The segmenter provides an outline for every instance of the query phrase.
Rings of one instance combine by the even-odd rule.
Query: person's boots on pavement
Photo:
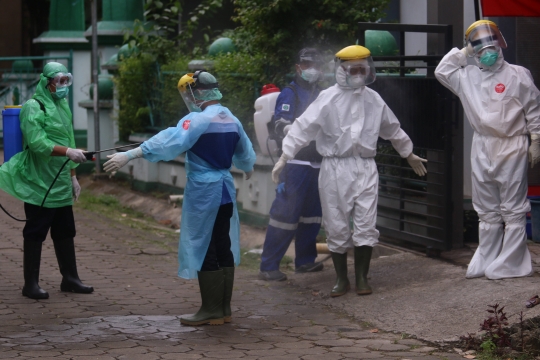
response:
[[[198,272],[198,279],[202,303],[198,312],[192,315],[185,315],[180,318],[181,325],[195,326],[207,324],[214,325],[223,325],[224,323],[223,303],[224,297],[224,277],[223,270],[222,269],[215,271],[206,271]]]
[[[343,254],[332,252],[331,251],[331,255],[335,269],[337,277],[336,282],[331,292],[331,297],[337,297],[345,294],[350,288],[350,284],[349,280],[347,276],[347,251]]]
[[[32,299],[48,299],[49,295],[46,291],[40,288],[39,284],[39,275],[41,258],[42,248],[42,242],[29,240],[24,239],[23,248],[24,246],[23,263],[24,279],[25,283],[22,290],[22,295]]]
[[[74,242],[74,238],[67,238],[65,239],[53,239],[54,247],[60,270],[63,277],[60,288],[64,292],[69,292],[89,294],[95,291],[93,287],[84,285],[79,278],[77,269],[75,251]]]
[[[223,267],[224,283],[224,290],[223,307],[224,323],[230,323],[232,320],[231,302],[233,289],[235,267]]]
[[[371,294],[372,290],[368,283],[368,279],[367,277],[369,270],[373,247],[369,246],[360,246],[354,248],[355,265],[356,287],[356,293],[359,295],[364,295]]]

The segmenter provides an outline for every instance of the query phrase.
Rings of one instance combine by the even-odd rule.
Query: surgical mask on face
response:
[[[365,85],[365,81],[364,76],[360,75],[355,75],[353,76],[349,76],[347,79],[347,81],[348,85],[354,88],[357,88]]]
[[[63,99],[68,96],[69,92],[69,88],[67,86],[65,87],[56,88],[56,92],[52,93],[51,94],[51,95],[53,98],[58,100]]]
[[[487,50],[480,56],[479,60],[481,64],[488,66],[492,66],[497,60],[499,55],[498,51],[492,50]]]
[[[320,71],[314,68],[309,68],[305,70],[302,70],[301,77],[305,80],[311,84],[319,80],[320,75]]]
[[[202,112],[202,110],[197,104],[193,103],[189,103],[188,108],[189,111],[192,112]]]

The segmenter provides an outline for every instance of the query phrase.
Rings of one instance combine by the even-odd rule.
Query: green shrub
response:
[[[223,95],[221,104],[229,108],[234,115],[240,120],[246,132],[251,139],[254,139],[254,126],[253,122],[254,106],[254,102],[259,95],[260,90],[265,81],[266,77],[263,70],[264,62],[262,58],[258,56],[253,56],[246,53],[229,53],[217,56],[214,60],[214,73],[218,80],[220,90]]]
[[[154,80],[154,59],[149,55],[144,53],[139,56],[131,57],[124,60],[120,63],[119,72],[119,76],[115,78],[119,99],[119,110],[118,119],[120,140],[127,141],[130,134],[138,132],[144,132],[146,127],[151,125],[148,104],[148,87]]]
[[[119,119],[120,139],[127,140],[130,134],[138,132],[156,132],[163,128],[176,125],[180,119],[188,113],[187,109],[178,93],[177,84],[180,77],[189,72],[188,67],[189,57],[181,56],[159,67],[152,56],[143,53],[139,56],[131,57],[121,63],[119,75],[115,80],[118,88],[120,112]],[[231,53],[218,55],[214,60],[214,68],[208,70],[218,78],[220,90],[224,96],[220,102],[229,109],[241,122],[246,132],[250,138],[254,138],[254,128],[253,124],[254,102],[259,95],[260,90],[267,77],[264,72],[264,60],[260,57],[254,56],[244,53]]]

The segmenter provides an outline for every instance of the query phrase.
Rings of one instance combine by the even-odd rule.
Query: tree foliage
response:
[[[295,56],[299,49],[308,46],[315,46],[332,55],[339,49],[356,42],[357,22],[374,22],[384,16],[383,12],[390,0],[234,0],[236,13],[234,20],[241,26],[235,30],[238,45],[248,51],[260,53],[264,56],[267,62],[277,73],[287,72],[295,61]]]
[[[211,25],[214,18],[223,5],[223,0],[144,0],[145,21],[136,20],[134,26],[134,32],[124,34],[124,41],[140,48],[144,52],[152,53],[159,63],[163,63],[173,60],[174,56],[180,53],[195,56],[201,55],[206,46],[210,43],[211,38],[215,36],[215,30]]]

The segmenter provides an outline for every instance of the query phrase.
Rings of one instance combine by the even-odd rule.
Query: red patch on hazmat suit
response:
[[[501,93],[505,91],[505,85],[501,83],[500,83],[495,86],[495,90],[497,93]]]
[[[191,122],[191,120],[185,120],[182,125],[182,126],[184,130],[188,130]]]

